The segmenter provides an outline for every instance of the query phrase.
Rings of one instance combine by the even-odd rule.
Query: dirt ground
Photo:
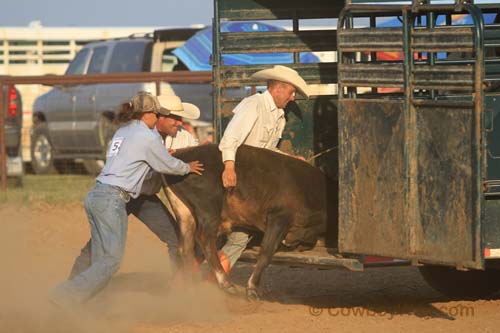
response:
[[[253,303],[225,295],[207,282],[184,286],[174,279],[169,269],[166,247],[138,221],[131,217],[125,260],[119,272],[105,290],[79,309],[68,311],[56,308],[47,301],[47,294],[51,287],[66,278],[72,263],[89,236],[87,223],[83,208],[79,205],[62,208],[43,206],[27,208],[11,204],[0,206],[0,221],[2,228],[0,235],[0,332],[80,333],[85,332],[127,333],[196,332],[318,332],[347,331],[372,332],[393,330],[410,332],[463,331],[496,332],[500,326],[500,293],[490,298],[471,301],[449,300],[428,287],[414,268],[408,267],[371,269],[361,273],[337,270],[318,270],[272,266],[266,272],[263,279],[264,300]],[[234,282],[243,286],[251,271],[250,264],[238,264],[232,275]]]

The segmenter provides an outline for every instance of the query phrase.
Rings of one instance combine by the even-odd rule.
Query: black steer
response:
[[[194,216],[195,226],[187,226],[188,222],[181,217],[179,222],[181,231],[179,250],[185,262],[190,262],[193,258],[193,244],[195,235],[201,247],[209,265],[215,274],[219,286],[226,291],[235,292],[234,288],[218,260],[216,242],[218,235],[230,231],[232,226],[248,227],[260,230],[264,233],[259,256],[256,265],[247,285],[247,297],[252,298],[258,297],[257,290],[263,270],[269,265],[271,258],[282,241],[287,247],[294,247],[299,245],[314,246],[319,235],[325,234],[327,228],[337,235],[337,187],[320,170],[303,161],[273,151],[243,145],[238,149],[236,159],[237,187],[228,189],[223,188],[221,176],[223,169],[221,154],[216,145],[204,145],[198,147],[183,149],[176,152],[175,157],[187,162],[197,160],[204,164],[205,171],[202,176],[191,174],[182,177],[165,175],[170,190],[186,205]]]

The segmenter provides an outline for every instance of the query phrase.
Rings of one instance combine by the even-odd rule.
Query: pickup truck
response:
[[[108,83],[98,84],[56,86],[48,92],[35,100],[33,108],[33,123],[31,137],[32,170],[37,174],[47,174],[56,172],[69,163],[81,162],[90,174],[97,174],[102,167],[107,146],[116,129],[113,122],[115,115],[122,103],[126,102],[139,91],[155,92],[155,83]],[[184,64],[171,52],[200,29],[195,28],[157,30],[153,34],[106,40],[87,44],[76,54],[65,74],[131,73],[138,72],[169,72],[187,69]],[[211,129],[211,88],[209,84],[175,84],[161,83],[160,94],[177,94],[182,98],[201,107],[202,115],[197,123],[191,124],[198,132],[201,141],[211,133],[205,133]]]
[[[15,179],[16,185],[22,185],[23,165],[21,155],[21,139],[22,117],[22,102],[20,92],[13,86],[4,86],[4,95],[6,97],[4,108],[5,112],[4,116],[5,122],[5,137],[7,164],[7,176]]]

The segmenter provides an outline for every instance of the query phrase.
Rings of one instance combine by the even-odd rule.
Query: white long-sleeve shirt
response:
[[[180,126],[175,136],[175,137],[170,136],[166,136],[164,144],[167,149],[178,149],[195,146],[198,146],[199,144],[198,140],[188,131]]]
[[[192,134],[183,128],[179,128],[178,132],[176,133],[175,137],[170,136],[166,136],[164,143],[166,150],[171,149],[178,149],[195,146],[199,146],[198,140],[194,138]],[[152,195],[157,193],[161,190],[162,182],[161,177],[159,173],[152,171],[147,176],[142,186],[141,190],[141,194],[148,195]],[[156,128],[153,130],[159,137],[160,135]]]
[[[276,150],[286,123],[284,115],[284,111],[276,106],[272,97],[267,89],[263,94],[255,94],[242,100],[233,111],[234,115],[226,129],[219,145],[223,161],[231,160],[235,161],[236,152],[239,146],[244,144],[272,150]]]

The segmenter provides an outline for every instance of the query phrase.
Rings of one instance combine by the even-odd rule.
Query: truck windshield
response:
[[[113,50],[108,71],[108,73],[142,72],[144,69],[144,56],[147,42],[143,41],[131,41],[129,42],[125,42],[117,43]]]
[[[76,56],[74,60],[71,63],[66,72],[66,74],[83,74],[85,69],[89,52],[89,50],[87,49],[82,49]]]

